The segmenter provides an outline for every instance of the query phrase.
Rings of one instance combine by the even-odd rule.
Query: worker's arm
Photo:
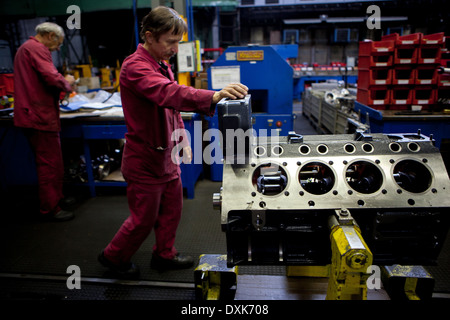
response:
[[[176,81],[172,81],[154,69],[146,63],[135,63],[122,69],[120,80],[121,87],[127,87],[136,93],[136,95],[149,100],[158,107],[171,108],[179,111],[192,112],[199,112],[207,115],[211,115],[211,103],[214,92],[209,90],[197,89],[189,86],[179,85]]]
[[[214,114],[216,104],[223,98],[231,98],[229,99],[243,98],[247,93],[248,89],[245,85],[239,84],[231,84],[220,91],[216,92],[210,90],[198,89],[188,86],[180,85],[176,82],[170,80],[159,72],[154,70],[147,64],[136,64],[122,72],[120,85],[129,86],[134,91],[148,99],[158,106],[173,108],[179,111],[198,112],[211,116]]]

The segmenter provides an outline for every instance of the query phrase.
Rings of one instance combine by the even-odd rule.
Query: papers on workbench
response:
[[[69,100],[69,104],[66,106],[60,105],[60,110],[63,112],[85,111],[96,110],[101,110],[113,107],[121,107],[122,105],[119,91],[112,94],[104,90],[100,90],[94,94],[96,96],[82,94],[78,94]]]

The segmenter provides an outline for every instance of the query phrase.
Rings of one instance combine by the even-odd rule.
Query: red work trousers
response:
[[[124,222],[112,240],[104,250],[105,257],[114,263],[120,264],[129,262],[135,253],[146,239],[153,229],[155,233],[155,244],[153,248],[153,253],[165,259],[171,259],[178,253],[174,247],[176,232],[181,217],[183,197],[181,178],[176,179],[163,184],[145,184],[134,181],[128,181],[127,193],[130,215]]]
[[[61,210],[58,204],[63,197],[63,187],[64,167],[61,146],[60,136],[59,132],[42,131],[33,129],[25,129],[24,131],[29,141],[35,156],[36,167],[38,180],[40,207],[40,214],[54,214]]]

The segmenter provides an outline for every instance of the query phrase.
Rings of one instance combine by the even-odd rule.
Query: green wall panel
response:
[[[133,5],[133,0],[49,0],[0,0],[0,16],[12,16],[16,15],[37,17],[66,15],[67,7],[71,5],[78,5],[82,12],[89,12],[113,10],[124,9],[131,9]],[[210,6],[234,7],[238,5],[238,0],[192,0],[192,5],[195,7]],[[151,8],[151,0],[137,0],[138,8]]]

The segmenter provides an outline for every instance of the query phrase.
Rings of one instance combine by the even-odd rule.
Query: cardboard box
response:
[[[79,86],[87,86],[89,90],[90,89],[100,89],[100,78],[98,77],[83,77],[81,78],[80,79]]]

